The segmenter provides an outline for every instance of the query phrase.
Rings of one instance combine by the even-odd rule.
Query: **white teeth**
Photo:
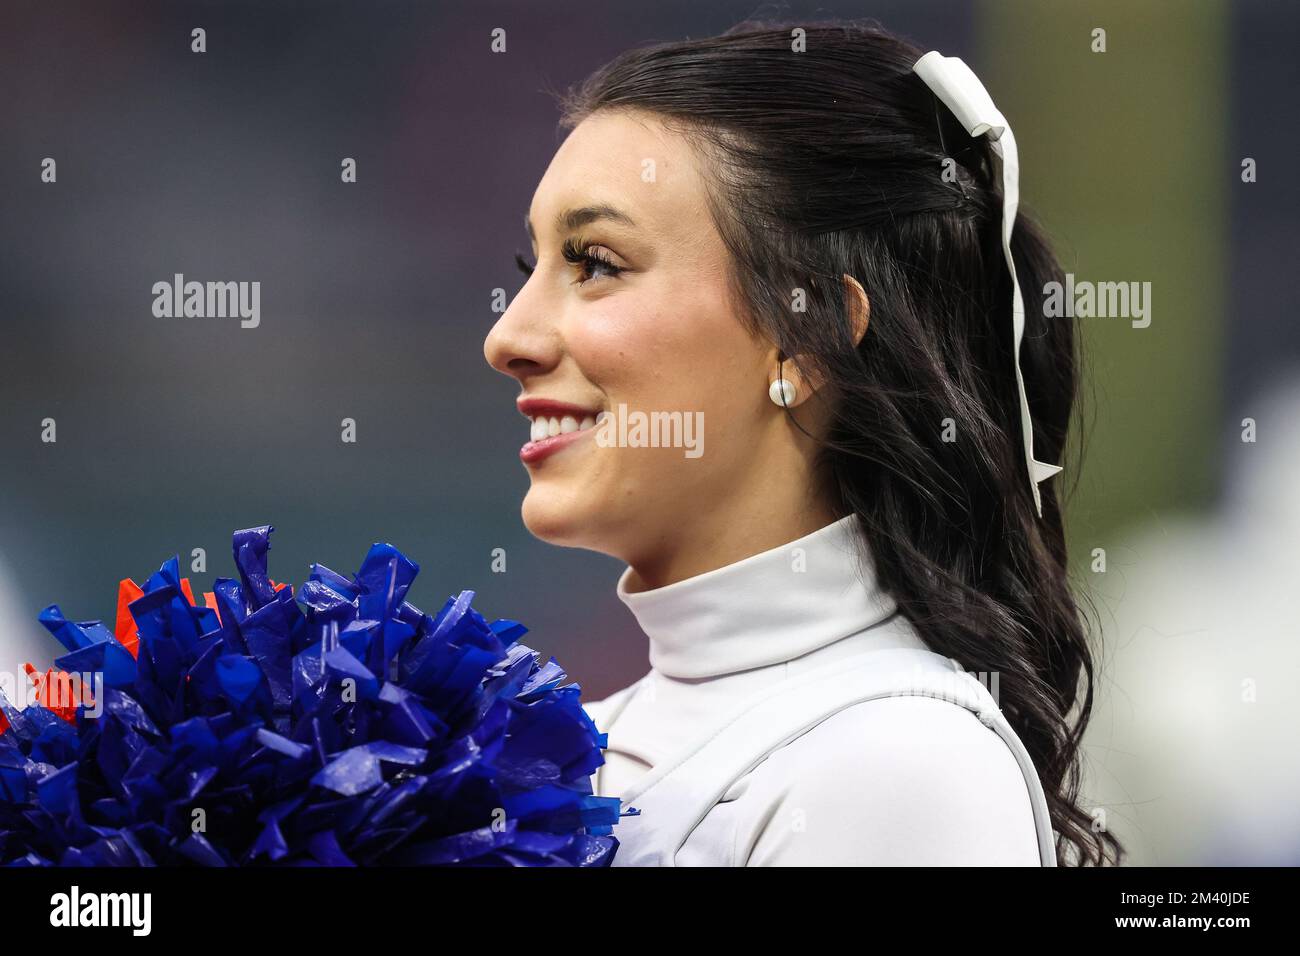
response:
[[[560,434],[591,429],[597,425],[600,419],[606,413],[602,411],[599,416],[586,415],[579,421],[577,417],[572,415],[567,415],[560,417],[539,417],[532,419],[530,431],[530,440],[537,441]]]

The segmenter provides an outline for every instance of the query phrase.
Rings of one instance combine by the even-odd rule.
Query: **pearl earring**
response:
[[[793,404],[797,395],[797,391],[793,383],[783,378],[778,378],[772,382],[769,388],[769,396],[772,402],[780,406],[789,406]]]

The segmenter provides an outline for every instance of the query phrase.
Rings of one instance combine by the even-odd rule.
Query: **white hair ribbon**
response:
[[[1038,515],[1043,515],[1038,484],[1061,471],[1061,467],[1038,461],[1034,458],[1032,422],[1019,357],[1025,322],[1024,300],[1017,276],[1010,246],[1019,200],[1019,162],[1015,139],[1008,123],[979,79],[960,58],[944,56],[932,50],[914,63],[913,70],[948,108],[973,138],[987,134],[994,157],[995,174],[1000,174],[1003,190],[1002,245],[1012,284],[1013,355],[1019,399],[1023,447],[1032,495]]]

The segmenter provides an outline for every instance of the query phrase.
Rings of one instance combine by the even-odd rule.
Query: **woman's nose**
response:
[[[522,288],[487,335],[484,345],[484,354],[488,364],[498,371],[521,380],[528,375],[544,371],[558,360],[558,345],[554,331],[542,317],[545,313],[529,292],[529,282]]]

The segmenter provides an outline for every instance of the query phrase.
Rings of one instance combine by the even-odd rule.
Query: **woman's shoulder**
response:
[[[805,778],[816,778],[828,773],[878,779],[880,769],[890,769],[896,778],[923,783],[964,782],[968,791],[979,784],[1007,779],[1024,789],[1024,780],[1014,754],[998,734],[967,707],[943,698],[918,695],[898,695],[872,699],[839,710],[777,753]]]
[[[1014,753],[1004,740],[969,709],[942,698],[896,695],[870,700],[842,709],[773,753],[745,779],[743,798],[749,805],[750,832],[738,834],[737,846],[748,846],[748,865],[845,864],[1039,864],[1038,845],[1029,787]]]

